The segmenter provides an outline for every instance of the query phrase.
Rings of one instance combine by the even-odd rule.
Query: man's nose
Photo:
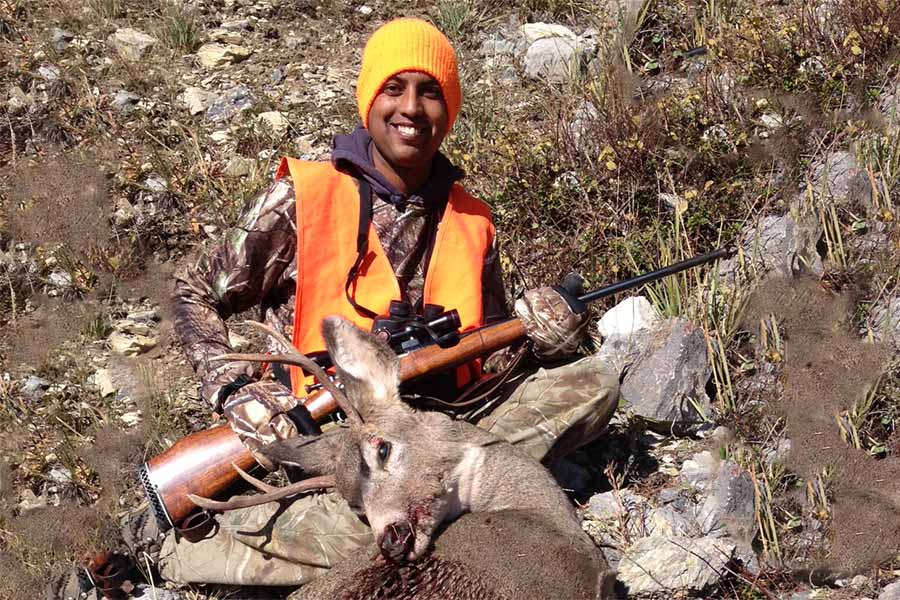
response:
[[[422,104],[420,95],[416,89],[411,87],[404,91],[401,101],[401,110],[406,115],[412,116],[419,115],[422,111]]]

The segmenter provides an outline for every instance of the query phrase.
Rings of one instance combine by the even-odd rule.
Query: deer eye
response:
[[[379,446],[377,450],[377,454],[378,460],[380,465],[384,465],[385,461],[386,461],[390,454],[391,446],[390,442],[383,440]]]

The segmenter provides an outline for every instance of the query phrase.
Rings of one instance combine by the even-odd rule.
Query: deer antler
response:
[[[259,489],[268,491],[266,493],[252,496],[236,496],[227,501],[217,501],[191,494],[186,496],[199,507],[211,510],[225,511],[255,506],[282,499],[296,494],[335,486],[335,477],[331,475],[325,475],[311,478],[296,482],[287,486],[279,488],[268,485],[249,475],[236,466],[232,465],[243,478]]]
[[[255,321],[249,320],[243,322],[248,326],[258,330],[270,336],[284,348],[285,354],[234,353],[224,354],[210,358],[210,360],[240,360],[256,362],[267,362],[285,364],[300,367],[313,375],[320,384],[330,393],[353,426],[360,426],[364,423],[358,412],[343,392],[320,366],[307,356],[297,351],[287,339],[274,329],[265,324]]]

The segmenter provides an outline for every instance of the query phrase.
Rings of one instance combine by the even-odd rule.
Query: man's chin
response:
[[[428,167],[434,154],[429,155],[426,153],[417,151],[415,152],[401,152],[395,153],[392,162],[395,167],[406,170],[414,170]]]

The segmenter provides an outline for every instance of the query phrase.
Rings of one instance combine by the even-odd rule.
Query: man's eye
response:
[[[397,96],[402,94],[402,88],[397,84],[390,83],[385,85],[383,89],[383,93],[392,96]]]
[[[377,453],[378,459],[380,464],[383,465],[386,461],[390,454],[391,446],[390,442],[382,441],[378,448]]]
[[[439,87],[432,87],[424,89],[423,93],[424,96],[430,99],[439,99],[443,98],[442,91]]]

